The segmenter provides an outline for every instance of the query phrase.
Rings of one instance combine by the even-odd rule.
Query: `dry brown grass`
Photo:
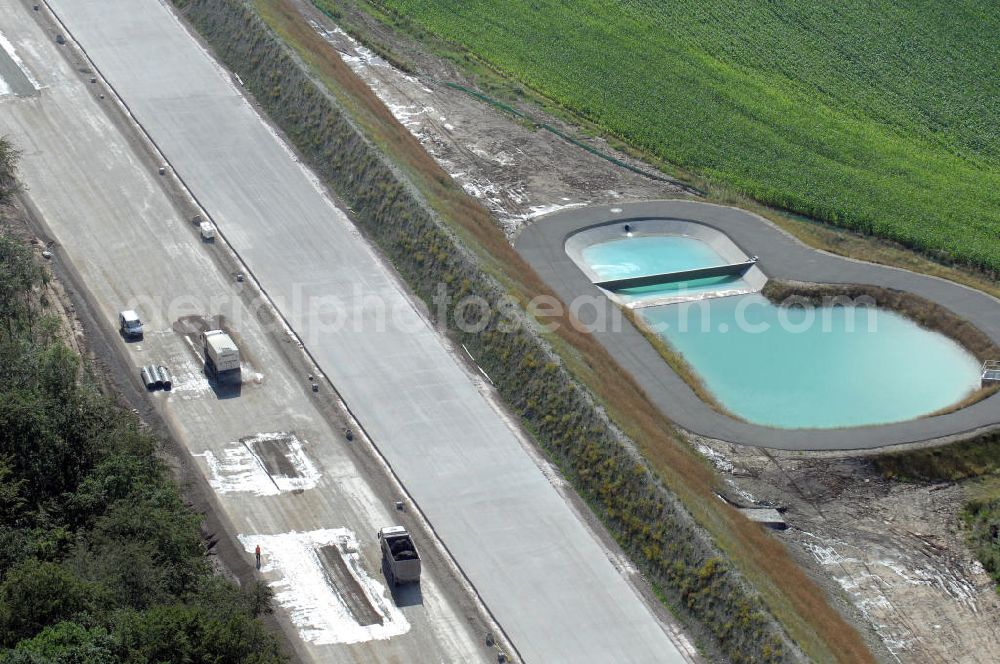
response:
[[[759,592],[793,639],[813,660],[850,663],[875,662],[861,637],[827,601],[823,591],[797,565],[781,543],[722,502],[713,494],[718,482],[714,472],[704,459],[677,436],[671,423],[659,412],[629,375],[621,370],[600,343],[567,320],[562,320],[554,342],[569,364],[578,369],[577,375],[607,406],[612,416],[640,446],[646,458]],[[485,208],[459,188],[361,80],[345,65],[333,49],[314,32],[288,0],[254,0],[267,22],[287,41],[329,87],[369,135],[407,175],[433,208],[482,260],[486,269],[500,278],[523,301],[540,294],[555,295],[512,248]]]
[[[927,418],[942,415],[957,411],[970,406],[991,396],[1000,391],[1000,387],[994,385],[986,387],[982,387],[972,392],[962,400],[954,404],[930,413],[923,417]]]

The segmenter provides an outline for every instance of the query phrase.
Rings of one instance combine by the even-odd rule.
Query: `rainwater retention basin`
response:
[[[609,224],[583,229],[566,239],[566,252],[590,280],[621,306],[634,310],[638,319],[685,359],[717,402],[734,416],[755,424],[786,429],[825,429],[883,424],[918,418],[956,405],[980,386],[979,362],[965,348],[942,334],[927,330],[901,315],[860,302],[815,307],[802,300],[774,303],[759,293],[766,282],[766,267],[744,253],[724,233],[694,222],[658,219]]]

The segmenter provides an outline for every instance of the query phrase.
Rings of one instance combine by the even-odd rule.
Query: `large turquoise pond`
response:
[[[790,308],[775,306],[761,295],[744,295],[638,309],[638,314],[690,363],[707,387],[727,410],[751,422],[783,428],[833,428],[888,423],[916,418],[953,405],[979,387],[979,365],[972,355],[948,337],[926,330],[896,313],[865,307]]]
[[[675,293],[699,297],[737,292],[747,284],[739,277],[713,277],[686,282],[679,282],[614,291],[617,297],[635,310],[668,344],[681,353],[720,403],[733,414],[753,423],[784,428],[836,428],[897,422],[924,416],[957,403],[979,387],[979,365],[973,356],[951,339],[923,328],[896,313],[866,307],[780,308],[758,294],[743,294],[671,304],[657,304]],[[591,245],[582,250],[582,258],[600,279],[613,279],[722,265],[727,262],[707,243],[691,237],[675,235],[637,235]]]

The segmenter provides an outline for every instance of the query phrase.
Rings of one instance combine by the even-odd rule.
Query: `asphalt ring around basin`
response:
[[[604,311],[591,312],[591,317],[604,316],[611,320],[616,306],[586,276],[566,251],[566,241],[579,231],[593,227],[655,219],[687,221],[707,226],[726,234],[747,256],[757,256],[768,278],[818,283],[865,284],[906,291],[941,305],[975,325],[1000,347],[1000,301],[984,293],[943,279],[831,255],[807,246],[761,217],[736,208],[691,201],[652,201],[563,210],[538,218],[515,239],[515,249],[566,304],[576,301],[603,302]],[[737,420],[712,409],[668,366],[639,330],[626,319],[614,326],[592,326],[592,334],[671,422],[692,433],[732,443],[793,451],[839,451],[871,449],[926,442],[1000,427],[1000,392],[952,413],[887,424],[836,429],[780,429]]]

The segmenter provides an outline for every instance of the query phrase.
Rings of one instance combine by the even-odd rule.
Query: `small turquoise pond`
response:
[[[951,339],[925,329],[896,313],[870,308],[780,308],[759,295],[744,295],[640,309],[637,313],[692,364],[706,386],[726,409],[750,422],[784,428],[832,428],[879,424],[913,419],[953,405],[979,387],[979,365],[973,356]]]
[[[608,241],[586,247],[582,251],[582,258],[601,280],[624,278],[722,265],[727,262],[706,243],[692,237],[663,235],[631,237]]]
[[[600,280],[650,275],[724,265],[728,262],[704,241],[686,236],[663,235],[659,236],[637,236],[608,241],[586,247],[581,252],[582,258]],[[738,292],[747,290],[748,286],[741,277],[728,275],[616,290],[621,300],[627,303],[664,296],[681,295],[688,297],[718,291]]]

